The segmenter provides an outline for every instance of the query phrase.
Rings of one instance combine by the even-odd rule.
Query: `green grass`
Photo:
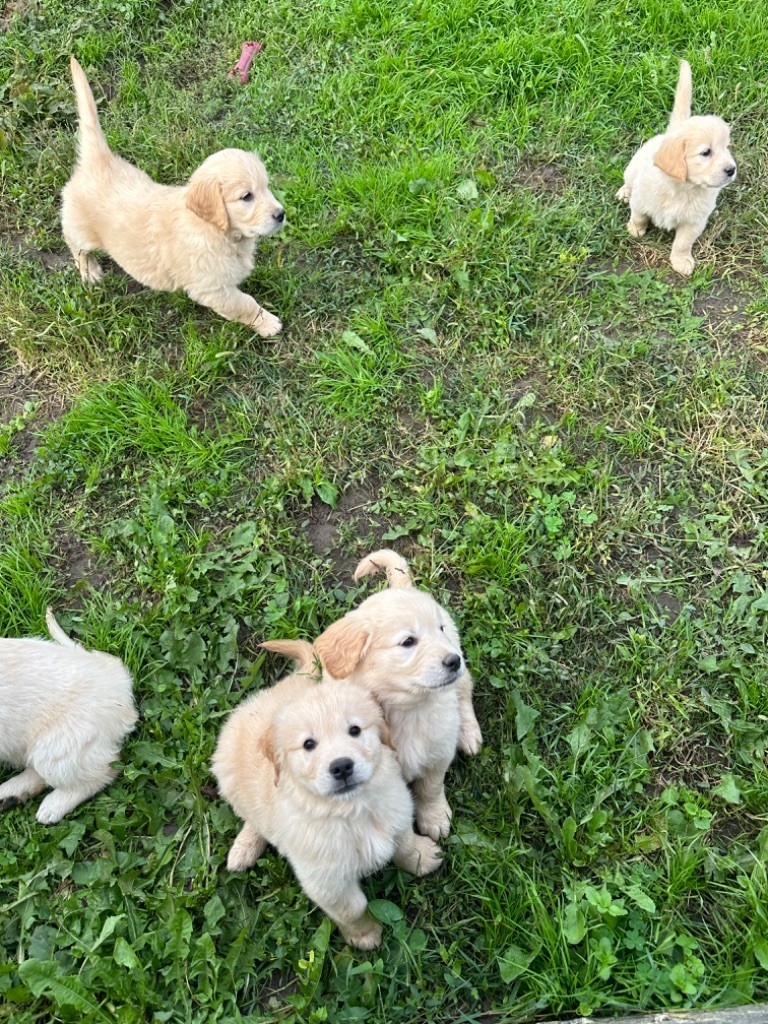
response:
[[[59,825],[42,829],[29,806],[0,816],[0,1022],[378,1022],[519,1021],[670,1007],[735,1005],[768,999],[768,740],[768,534],[768,338],[765,29],[760,4],[598,0],[327,0],[253,7],[224,0],[165,5],[135,0],[32,4],[8,4],[0,44],[0,258],[0,635],[42,633],[46,603],[84,643],[120,654],[134,671],[142,721],[125,745],[118,780]],[[387,543],[408,556],[416,579],[450,606],[460,623],[486,743],[477,759],[457,758],[447,786],[456,817],[442,872],[418,881],[389,867],[364,883],[386,933],[380,951],[350,951],[272,851],[247,876],[228,876],[223,864],[238,823],[216,793],[208,764],[220,723],[245,693],[273,681],[281,665],[258,651],[262,638],[316,635],[368,591],[350,580],[358,557]],[[271,344],[176,295],[150,294],[113,269],[98,288],[83,289],[60,236],[57,203],[74,158],[74,106],[66,60],[74,51],[91,77],[111,145],[160,180],[179,184],[208,153],[232,144],[258,148],[289,214],[286,230],[263,244],[247,289],[286,323]],[[631,240],[614,194],[635,146],[665,125],[681,55],[693,64],[695,109],[727,117],[740,170],[697,246],[698,269],[690,282],[670,273],[668,236]],[[246,38],[265,42],[246,87],[226,77]]]

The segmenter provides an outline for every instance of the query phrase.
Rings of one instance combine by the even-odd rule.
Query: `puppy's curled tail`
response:
[[[51,608],[47,606],[46,611],[46,622],[51,638],[59,644],[63,646],[74,648],[80,648],[80,645],[66,634],[58,624]]]
[[[692,75],[689,63],[685,60],[681,60],[673,107],[667,131],[671,131],[678,127],[691,116],[692,88]]]
[[[315,663],[317,659],[316,653],[312,644],[304,640],[297,639],[293,640],[276,640],[262,642],[259,646],[269,651],[280,654],[294,661],[296,670],[301,673],[313,674],[315,669]]]
[[[365,576],[376,573],[381,570],[385,570],[391,587],[403,587],[412,586],[412,581],[407,563],[401,556],[391,549],[381,549],[363,559],[358,565],[354,574],[354,580],[358,581]]]
[[[78,141],[81,159],[87,159],[106,154],[110,152],[107,142],[100,125],[96,104],[89,83],[78,61],[73,55],[70,60],[71,72],[75,94],[79,121],[78,134]]]

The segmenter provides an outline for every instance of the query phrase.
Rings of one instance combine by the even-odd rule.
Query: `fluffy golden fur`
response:
[[[406,562],[395,552],[384,548],[362,560],[355,573],[356,580],[382,569],[386,571],[391,587],[370,597],[330,627],[315,642],[314,647],[328,676],[364,686],[372,693],[384,711],[404,777],[412,785],[418,831],[435,839],[448,835],[452,813],[444,791],[444,778],[457,749],[473,755],[480,749],[482,737],[472,704],[473,681],[464,661],[456,626],[450,615],[431,596],[413,587]]]
[[[381,926],[370,916],[359,880],[390,862],[420,876],[438,868],[441,852],[429,838],[415,835],[412,828],[413,805],[408,788],[402,778],[379,706],[361,687],[313,680],[313,653],[311,645],[301,640],[266,643],[266,647],[297,660],[299,670],[244,702],[232,713],[221,731],[212,764],[220,792],[245,823],[229,853],[227,867],[236,872],[252,866],[263,853],[268,841],[287,857],[305,893],[335,921],[347,942],[365,950],[381,943]]]
[[[48,824],[56,822],[105,786],[115,776],[110,764],[118,758],[124,737],[134,726],[137,716],[133,700],[131,675],[119,659],[100,651],[87,651],[66,636],[48,608],[46,619],[53,642],[37,638],[0,639],[0,760],[24,771],[0,785],[0,810],[5,810],[53,786],[38,808],[37,821]]]
[[[730,138],[728,125],[717,116],[691,116],[692,79],[689,63],[681,60],[673,110],[667,132],[652,138],[641,147],[624,171],[624,184],[617,194],[617,198],[629,204],[631,215],[627,227],[634,238],[643,236],[651,222],[660,228],[675,232],[670,261],[673,268],[682,275],[691,276],[695,265],[691,247],[703,231],[716,204],[719,191],[736,178],[736,165],[728,149]]]
[[[165,291],[184,290],[190,298],[228,320],[246,323],[262,337],[272,337],[282,329],[280,321],[237,287],[253,269],[256,238],[276,232],[284,223],[284,210],[269,190],[266,170],[256,154],[237,149],[225,149],[208,157],[182,188],[156,184],[147,174],[111,152],[100,127],[95,100],[81,67],[73,56],[71,69],[79,116],[78,157],[74,173],[63,190],[61,215],[64,237],[84,282],[95,283],[104,275],[92,251],[103,250],[130,275],[149,288]]]

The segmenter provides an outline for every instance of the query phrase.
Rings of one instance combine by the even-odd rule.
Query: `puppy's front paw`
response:
[[[256,834],[242,833],[246,831],[245,828],[238,836],[230,849],[227,859],[227,869],[232,872],[243,872],[252,867],[263,853],[266,847],[266,841]]]
[[[418,859],[413,873],[419,877],[434,872],[441,866],[443,859],[443,853],[435,841],[427,836],[417,836],[415,838],[415,843]]]
[[[644,236],[647,231],[647,224],[643,223],[639,223],[632,217],[627,224],[627,231],[634,237],[639,238]]]
[[[257,318],[252,325],[255,332],[262,338],[270,338],[279,334],[282,329],[282,323],[277,317],[267,311],[262,309]]]
[[[687,277],[691,276],[695,267],[695,261],[691,255],[679,254],[673,252],[670,259],[670,262],[674,270],[683,276]]]
[[[383,932],[382,927],[367,911],[363,918],[351,925],[340,925],[340,929],[346,942],[362,950],[370,950],[380,946]]]
[[[416,812],[416,821],[418,829],[422,836],[427,836],[434,840],[446,837],[450,831],[450,824],[452,816],[452,811],[444,795],[426,805],[418,806]]]
[[[471,756],[475,755],[480,751],[482,744],[482,735],[478,722],[475,720],[471,722],[462,722],[458,740],[458,748],[461,752]]]
[[[631,187],[625,184],[617,191],[616,195],[616,199],[626,203],[629,203],[631,195]]]

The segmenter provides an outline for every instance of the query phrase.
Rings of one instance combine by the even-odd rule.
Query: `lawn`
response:
[[[141,722],[124,746],[118,780],[55,827],[38,826],[31,805],[0,816],[0,1020],[21,1024],[307,1022],[514,1022],[667,1007],[740,1005],[768,998],[768,530],[768,242],[768,88],[764,10],[752,0],[276,0],[268,6],[225,0],[8,0],[0,13],[0,635],[42,634],[46,603],[84,644],[118,653],[134,671]],[[222,719],[245,695],[277,678],[284,664],[257,648],[263,638],[313,637],[380,584],[351,580],[358,558],[386,544],[408,557],[416,581],[446,603],[459,622],[486,744],[477,758],[457,757],[447,780],[455,820],[440,873],[417,880],[390,867],[363,883],[386,932],[376,953],[356,953],[302,893],[286,863],[270,851],[247,875],[228,875],[223,864],[239,823],[217,794],[208,763]],[[61,238],[57,202],[73,165],[75,114],[67,58],[75,52],[92,82],[110,145],[162,182],[182,183],[208,153],[230,145],[258,149],[288,214],[285,230],[263,243],[246,289],[286,324],[270,343],[177,295],[147,292],[112,265],[102,285],[85,289]],[[639,243],[626,233],[626,211],[614,198],[626,162],[642,140],[665,127],[681,56],[693,65],[695,111],[726,117],[739,170],[694,251],[699,265],[689,281],[669,269],[670,237],[654,229]],[[247,85],[226,76],[248,38],[264,42]]]

